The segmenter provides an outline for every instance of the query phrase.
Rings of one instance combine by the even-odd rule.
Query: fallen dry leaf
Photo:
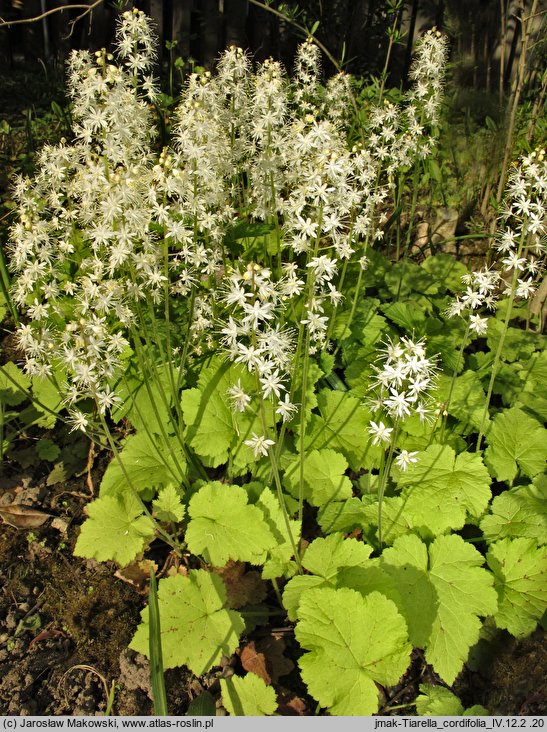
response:
[[[280,677],[290,673],[294,668],[294,663],[288,658],[284,654],[286,646],[283,637],[274,633],[260,639],[257,643],[257,651],[265,655],[267,669],[273,683],[277,683]]]
[[[272,680],[268,672],[265,655],[257,651],[254,641],[251,641],[240,650],[240,658],[243,668],[247,671],[255,674],[264,680],[266,684],[270,685]]]
[[[255,641],[251,641],[244,646],[239,653],[241,662],[244,669],[255,674],[264,680],[266,684],[277,683],[280,677],[290,673],[294,668],[293,662],[284,655],[285,649],[285,642],[282,636],[275,634],[271,634]]]
[[[266,583],[260,578],[260,573],[255,571],[245,572],[245,564],[241,562],[230,561],[224,568],[215,568],[213,571],[221,576],[226,586],[228,598],[227,599],[227,607],[231,609],[238,609],[250,604],[256,605],[263,601],[267,594]]]
[[[277,713],[282,716],[305,716],[307,709],[307,707],[304,701],[289,690],[284,688],[277,688],[279,705]]]
[[[66,534],[69,525],[67,521],[61,518],[57,517],[52,520],[51,524],[51,528],[58,530],[62,534]]]
[[[136,589],[139,594],[146,594],[148,590],[148,584],[150,580],[150,574],[152,567],[157,572],[158,567],[152,560],[142,560],[133,563],[115,572],[115,577],[130,585]]]
[[[12,505],[0,506],[0,516],[5,523],[15,528],[23,529],[36,528],[44,524],[51,515],[22,505]]]

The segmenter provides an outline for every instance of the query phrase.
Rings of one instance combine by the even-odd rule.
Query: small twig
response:
[[[522,20],[527,21],[536,17],[539,17],[546,14],[547,10],[541,10],[539,11],[534,13],[523,17]]]
[[[37,22],[55,13],[66,11],[83,9],[84,12],[70,23],[73,25],[92,11],[96,7],[104,2],[104,0],[95,0],[90,4],[77,4],[57,7],[46,11],[40,15],[29,18],[24,18],[7,21],[0,17],[0,28],[9,27],[16,25]]]
[[[95,453],[94,447],[94,443],[91,439],[88,454],[86,466],[87,475],[86,482],[87,487],[91,496],[94,497],[94,487],[91,472],[93,465]]]

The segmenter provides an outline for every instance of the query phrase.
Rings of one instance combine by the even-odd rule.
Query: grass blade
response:
[[[157,716],[167,716],[167,704],[163,666],[160,618],[158,602],[156,576],[152,568],[150,578],[149,607],[149,635],[150,667],[151,683],[154,708],[154,714]]]

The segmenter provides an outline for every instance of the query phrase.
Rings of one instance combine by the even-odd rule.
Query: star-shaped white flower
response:
[[[394,459],[400,469],[404,472],[410,464],[418,462],[418,458],[415,456],[419,453],[417,451],[413,452],[410,452],[404,449],[403,449],[399,455]]]
[[[252,438],[248,440],[245,440],[244,444],[252,449],[255,457],[259,457],[260,455],[267,456],[269,448],[276,443],[272,440],[268,439],[263,435],[259,436],[253,432],[252,434]]]
[[[389,428],[381,421],[377,424],[371,420],[370,425],[368,431],[373,437],[373,445],[377,445],[381,442],[389,443],[390,438],[393,428]]]

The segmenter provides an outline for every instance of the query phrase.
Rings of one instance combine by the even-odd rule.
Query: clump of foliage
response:
[[[177,110],[172,145],[157,152],[152,104],[159,93],[151,76],[155,43],[146,16],[137,11],[124,14],[118,37],[118,66],[105,54],[74,53],[69,72],[75,142],[43,148],[36,177],[16,182],[19,219],[11,233],[12,294],[23,319],[16,338],[26,354],[25,377],[55,385],[73,429],[109,444],[113,455],[76,544],[75,555],[124,565],[140,560],[155,539],[162,539],[180,560],[180,571],[159,581],[158,600],[164,668],[185,666],[198,676],[210,671],[275,610],[264,602],[263,583],[270,583],[303,651],[297,663],[309,693],[329,714],[366,715],[378,711],[378,686],[394,686],[408,669],[413,648],[423,649],[426,660],[446,685],[454,683],[487,619],[518,637],[531,633],[541,619],[547,603],[545,580],[546,530],[537,532],[544,500],[545,398],[537,394],[545,379],[545,342],[537,332],[518,327],[542,266],[545,243],[544,209],[547,174],[543,151],[525,157],[512,175],[494,256],[502,259],[494,268],[472,273],[449,255],[430,256],[420,264],[392,254],[386,210],[394,203],[397,176],[431,154],[440,103],[447,43],[437,32],[423,36],[412,73],[413,86],[398,104],[384,102],[372,109],[360,143],[348,148],[346,133],[351,120],[350,81],[340,74],[321,86],[318,51],[310,40],[300,47],[293,80],[271,59],[253,71],[248,57],[237,48],[223,54],[216,74],[190,75]],[[273,714],[277,708],[276,689],[252,674],[221,681],[223,703],[230,714]],[[255,594],[235,593],[225,573],[235,563],[261,568]],[[453,697],[425,686],[415,703],[420,713],[461,708]],[[146,608],[130,647],[149,655],[150,617]],[[120,444],[115,429],[125,419],[134,430]]]

